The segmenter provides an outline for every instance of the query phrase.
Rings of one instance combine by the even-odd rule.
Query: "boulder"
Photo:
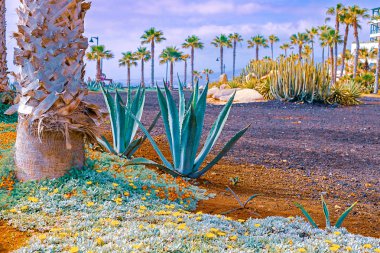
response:
[[[220,90],[229,89],[230,89],[230,86],[227,84],[223,84],[221,85],[220,86]]]
[[[263,96],[260,93],[253,89],[241,89],[243,90],[238,90],[236,93],[234,101],[240,103],[247,103],[254,102],[263,101],[265,100]]]
[[[235,89],[226,89],[224,90],[220,90],[213,95],[213,98],[218,100],[222,100],[221,98],[229,97],[228,98],[227,100],[232,96],[235,91]]]
[[[214,95],[220,91],[219,88],[215,87],[213,87],[208,90],[208,94],[207,96],[208,98],[212,98]]]
[[[222,74],[219,79],[219,83],[226,84],[224,83],[228,83],[228,79],[227,74]]]

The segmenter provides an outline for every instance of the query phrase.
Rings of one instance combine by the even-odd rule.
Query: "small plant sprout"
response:
[[[335,228],[341,228],[342,225],[344,221],[350,212],[351,212],[358,202],[356,202],[348,208],[338,219],[335,225]],[[329,211],[326,203],[322,195],[321,197],[322,207],[326,222],[326,228],[330,228],[331,227],[331,223]],[[295,206],[299,208],[303,214],[307,219],[313,227],[318,228],[318,226],[311,216],[301,204],[297,203],[295,203]]]
[[[244,209],[246,209],[247,205],[254,199],[259,196],[261,195],[259,194],[255,194],[251,196],[243,203],[243,202],[239,196],[229,187],[226,188],[226,189],[231,192],[234,198],[236,199],[240,206],[239,208],[236,208],[222,213],[222,215],[226,215],[233,212]],[[254,214],[256,214],[255,212]]]
[[[231,185],[236,186],[240,181],[239,177],[230,177],[229,179],[231,183]]]

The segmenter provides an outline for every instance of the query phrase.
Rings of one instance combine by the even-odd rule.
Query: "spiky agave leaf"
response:
[[[329,211],[326,203],[323,197],[324,196],[321,196],[321,200],[323,209],[323,212],[325,217],[326,223],[326,227],[329,228],[331,226],[330,217]]]
[[[344,221],[349,214],[357,204],[359,202],[356,202],[348,208],[338,219],[335,225],[336,228],[340,228],[342,225]]]
[[[318,228],[317,224],[315,222],[310,215],[302,205],[298,203],[295,203],[295,206],[298,207],[307,219],[314,228]]]

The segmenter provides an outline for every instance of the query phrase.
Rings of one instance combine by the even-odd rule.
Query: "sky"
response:
[[[104,72],[108,78],[125,82],[127,75],[127,69],[118,67],[118,61],[124,51],[135,51],[141,42],[140,38],[144,31],[151,27],[162,30],[167,40],[156,46],[156,58],[165,46],[176,46],[180,48],[187,36],[195,34],[200,37],[205,46],[204,50],[196,50],[195,70],[201,71],[206,68],[219,72],[221,67],[216,60],[219,56],[219,50],[210,44],[213,38],[221,33],[226,34],[237,32],[241,34],[245,40],[238,46],[236,67],[240,72],[255,55],[254,49],[247,49],[246,40],[258,34],[266,36],[274,34],[280,38],[280,42],[275,45],[275,56],[283,52],[278,48],[282,43],[289,42],[289,37],[296,32],[304,32],[306,29],[324,24],[326,16],[326,9],[340,2],[346,5],[357,5],[368,9],[380,7],[380,2],[376,0],[359,0],[355,1],[347,0],[336,1],[324,0],[185,0],[92,0],[92,7],[88,12],[85,22],[86,27],[85,36],[99,36],[99,42],[114,53],[115,58],[104,62]],[[7,39],[9,67],[13,72],[18,70],[13,64],[13,49],[16,45],[11,33],[16,30],[17,18],[16,10],[19,0],[7,0]],[[227,74],[232,71],[232,49],[226,49],[224,55]],[[360,33],[360,41],[367,41],[369,37],[369,26],[365,20],[362,24],[363,29]],[[165,65],[159,65],[156,59],[156,80],[162,80],[165,75]],[[95,62],[87,62],[86,75],[93,78],[95,74]],[[132,69],[132,82],[139,82],[140,76],[140,67]],[[184,71],[183,62],[176,63],[174,72],[182,76]],[[145,67],[146,82],[150,82],[150,62]],[[261,49],[259,57],[270,56],[270,49]],[[321,48],[316,48],[316,60],[321,59]],[[180,49],[186,53],[189,49]]]

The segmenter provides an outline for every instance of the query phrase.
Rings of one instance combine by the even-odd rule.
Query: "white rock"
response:
[[[234,102],[245,103],[255,102],[259,101],[263,101],[265,100],[263,96],[260,93],[253,89],[241,89],[243,90],[238,90],[235,97]]]
[[[214,95],[220,91],[219,88],[215,87],[213,87],[208,90],[208,94],[207,96],[208,98],[212,98]]]

